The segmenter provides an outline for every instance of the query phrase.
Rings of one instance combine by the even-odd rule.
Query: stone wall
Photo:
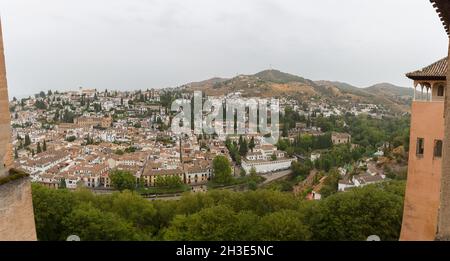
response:
[[[0,185],[0,241],[36,241],[36,235],[34,215],[32,203],[31,188],[29,178],[24,178]]]
[[[2,35],[1,22],[0,25],[0,177],[5,176],[8,170],[12,167],[13,163],[12,151],[11,138],[10,121],[9,102],[7,85],[6,74],[6,70]]]
[[[36,233],[34,215],[32,201],[30,180],[27,178],[9,182],[0,186],[0,241],[29,241],[36,240]],[[5,61],[3,43],[3,37],[0,21],[0,178],[4,177],[9,174],[9,170],[14,166],[11,138],[11,133],[8,90],[7,86]]]
[[[450,96],[450,66],[447,75],[447,85],[445,101],[445,136],[443,146],[443,154],[442,173],[440,195],[440,202],[439,215],[438,230],[436,239],[441,240],[450,240]],[[450,44],[449,46],[449,60],[450,58]]]

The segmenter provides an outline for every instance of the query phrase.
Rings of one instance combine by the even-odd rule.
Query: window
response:
[[[424,152],[424,139],[422,138],[417,138],[416,151],[416,155],[419,156],[423,156]]]
[[[438,87],[437,96],[443,97],[444,95],[444,86],[441,85]]]
[[[443,157],[442,156],[442,152],[443,144],[442,140],[435,140],[434,149],[434,157],[439,158]]]

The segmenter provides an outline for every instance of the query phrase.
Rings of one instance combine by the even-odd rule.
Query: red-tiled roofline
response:
[[[405,74],[407,75],[405,76],[413,80],[441,80],[445,81],[446,79],[448,67],[448,58],[446,57],[434,63],[419,70]]]

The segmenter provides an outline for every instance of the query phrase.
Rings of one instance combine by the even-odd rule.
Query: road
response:
[[[168,197],[164,197],[148,198],[144,198],[147,199],[149,201],[153,201],[158,200],[165,201],[180,200],[182,196],[170,196]]]
[[[284,170],[286,171],[282,171],[271,173],[260,175],[266,179],[262,184],[263,185],[267,184],[274,181],[288,176],[292,173],[291,170]]]
[[[264,185],[277,180],[284,178],[288,176],[292,173],[291,170],[286,170],[282,171],[270,173],[260,175],[266,179],[263,183],[259,185]],[[180,200],[181,198],[181,194],[176,194],[172,196],[163,196],[149,197],[145,197],[146,199],[150,201],[159,200],[167,201],[174,200]],[[114,192],[114,190],[93,190],[94,193],[99,194],[110,194]],[[193,189],[197,193],[201,193],[203,192]],[[204,190],[207,191],[203,186],[200,187]]]

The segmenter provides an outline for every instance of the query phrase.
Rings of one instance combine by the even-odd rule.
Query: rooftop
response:
[[[419,70],[412,72],[406,74],[407,77],[413,80],[446,80],[447,71],[448,65],[448,58],[446,57],[434,63]]]
[[[448,35],[450,36],[450,2],[447,0],[430,0],[430,1],[436,9],[437,12],[446,30]]]

